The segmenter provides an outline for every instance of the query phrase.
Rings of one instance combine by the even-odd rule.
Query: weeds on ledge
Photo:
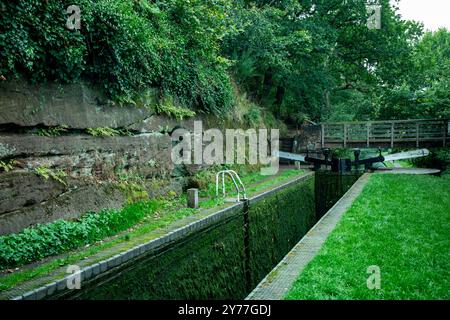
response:
[[[67,186],[67,181],[66,183],[65,179],[67,175],[64,171],[60,170],[53,170],[46,167],[39,167],[34,169],[34,173],[48,181],[49,177],[65,186]]]

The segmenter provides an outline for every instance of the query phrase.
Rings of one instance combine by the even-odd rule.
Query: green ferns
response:
[[[8,161],[0,161],[0,171],[8,172],[12,170],[13,170],[14,166],[16,163],[16,161],[15,160],[12,160]]]
[[[196,114],[195,112],[189,109],[184,108],[175,106],[173,102],[173,99],[165,99],[163,102],[156,106],[156,112],[159,114],[164,114],[170,117],[172,117],[178,120],[182,120],[185,118],[187,118],[195,116]]]
[[[89,128],[85,131],[87,131],[87,133],[95,137],[112,137],[121,135],[121,132],[118,130],[111,128]]]
[[[56,181],[57,181],[65,186],[67,186],[67,181],[66,183],[65,179],[67,175],[64,171],[60,170],[55,170],[57,171],[44,167],[39,167],[34,169],[34,173],[43,178],[47,180],[51,178]]]
[[[68,126],[66,125],[61,125],[61,126],[46,128],[40,128],[37,130],[37,134],[38,136],[49,137],[55,137],[59,136],[63,133],[68,131]]]

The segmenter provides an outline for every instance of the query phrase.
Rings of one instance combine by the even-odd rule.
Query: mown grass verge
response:
[[[329,237],[319,253],[301,274],[287,295],[285,299],[356,299],[450,299],[450,262],[449,258],[450,246],[450,180],[428,176],[384,175],[374,175],[358,198]],[[379,266],[381,273],[381,289],[369,290],[367,283],[371,275],[368,271],[369,266]]]
[[[44,263],[34,268],[21,270],[0,277],[0,291],[7,290],[19,283],[50,272],[61,266],[70,264],[126,241],[139,237],[157,229],[165,227],[173,222],[198,212],[198,210],[186,208],[180,208],[186,204],[186,195],[167,200],[149,200],[130,205],[121,210],[110,210],[97,213],[88,213],[76,221],[59,221],[27,229],[20,233],[0,237],[0,263],[2,268],[9,268],[40,260],[47,257],[64,253],[78,248],[87,247],[68,256]],[[258,173],[250,173],[243,178],[244,185],[256,184],[248,188],[249,195],[299,175],[304,172],[296,170],[286,170],[273,177],[262,176]],[[223,204],[223,200],[211,198],[200,202],[200,209],[212,208]],[[125,234],[105,242],[98,241],[122,232]],[[213,189],[209,185],[205,195],[211,195]]]

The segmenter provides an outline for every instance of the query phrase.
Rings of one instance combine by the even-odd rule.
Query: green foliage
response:
[[[83,35],[79,32],[72,32],[66,28],[66,19],[65,10],[69,5],[69,1],[48,1],[44,2],[37,0],[25,0],[23,1],[2,1],[2,10],[0,22],[0,68],[0,74],[9,80],[19,76],[24,76],[34,82],[40,82],[44,80],[55,80],[65,83],[79,79],[85,68],[85,58],[87,54],[87,48],[84,42]]]
[[[361,194],[344,215],[334,231],[329,236],[317,255],[302,272],[287,295],[286,299],[309,300],[444,300],[449,299],[450,278],[447,276],[450,265],[448,257],[450,231],[450,180],[427,176],[395,175],[373,175]],[[369,266],[379,266],[381,271],[381,290],[369,290],[366,283],[370,275],[367,271]]]
[[[418,40],[413,42],[410,48],[404,48],[408,51],[409,57],[403,59],[411,65],[407,68],[402,68],[398,65],[393,65],[392,69],[402,73],[395,82],[379,87],[366,88],[371,94],[355,94],[351,105],[344,103],[336,108],[336,115],[344,113],[350,117],[341,117],[340,120],[392,119],[437,118],[450,118],[450,112],[450,32],[444,29],[433,32],[427,32]]]
[[[62,220],[47,224],[26,229],[17,234],[13,234],[0,237],[0,269],[10,268],[39,260],[52,255],[56,255],[72,249],[96,242],[106,237],[127,229],[145,217],[154,213],[158,207],[159,202],[155,200],[151,201],[143,202],[128,206],[122,210],[105,210],[99,213],[92,213],[84,215],[77,221],[66,221]]]
[[[156,106],[156,110],[158,114],[164,114],[170,117],[172,117],[178,120],[182,120],[185,118],[187,118],[195,116],[197,114],[193,111],[182,107],[178,107],[174,105],[173,99],[171,99],[165,98],[160,104]]]
[[[227,73],[228,61],[220,56],[219,43],[225,32],[227,24],[226,13],[232,2],[228,0],[192,0],[188,2],[181,0],[130,1],[118,0],[81,0],[76,3],[82,11],[81,30],[70,30],[66,28],[66,8],[73,3],[66,1],[49,0],[44,2],[37,0],[23,0],[16,2],[2,2],[4,9],[0,21],[0,75],[9,80],[22,76],[33,82],[54,81],[65,83],[78,81],[82,78],[88,78],[94,83],[99,83],[109,96],[120,102],[128,103],[151,87],[158,87],[162,94],[176,96],[181,104],[189,108],[224,114],[232,105],[231,84]]]
[[[305,120],[363,120],[376,118],[449,117],[450,93],[449,73],[449,32],[444,29],[422,36],[422,26],[417,23],[402,20],[388,0],[377,1],[382,7],[382,30],[370,30],[366,24],[368,16],[365,0],[346,1],[314,0],[257,1],[237,0],[135,0],[80,0],[77,4],[82,10],[82,30],[68,30],[66,26],[68,1],[49,0],[44,2],[36,0],[2,1],[4,9],[0,21],[0,76],[8,81],[21,76],[35,83],[46,81],[75,82],[85,78],[100,84],[109,97],[121,103],[145,107],[154,106],[156,97],[163,100],[157,111],[181,119],[196,113],[211,113],[220,117],[225,117],[237,102],[230,75],[242,89],[248,92],[250,100],[263,107],[249,110],[245,120],[251,126],[263,125],[266,111],[281,119],[297,124]],[[54,136],[53,132],[41,131],[42,136]],[[168,103],[164,97],[172,97]]]
[[[326,119],[328,115],[339,120],[344,110],[346,116],[352,118],[371,114],[375,102],[374,97],[379,97],[381,88],[399,83],[405,78],[404,73],[411,68],[410,57],[412,45],[420,33],[420,29],[417,24],[401,21],[388,0],[377,1],[382,5],[382,30],[369,30],[366,25],[369,14],[366,8],[367,1],[359,0],[355,1],[303,0],[300,1],[239,1],[231,16],[237,28],[228,33],[224,43],[224,52],[234,61],[233,72],[239,84],[251,93],[251,97],[271,110],[279,117],[295,123],[308,119],[316,121]]]
[[[39,167],[34,169],[34,173],[43,178],[46,180],[50,179],[50,178],[64,185],[65,186],[67,186],[67,181],[66,183],[65,179],[67,175],[64,171],[60,170],[56,170],[56,171],[46,167]]]
[[[401,85],[387,89],[382,101],[382,106],[380,109],[380,115],[384,118],[400,119],[411,118],[450,118],[450,32],[444,29],[441,29],[433,33],[428,31],[414,48],[412,53],[411,60],[413,65],[407,73],[408,77]]]
[[[116,175],[119,181],[118,188],[123,192],[127,199],[128,204],[132,204],[141,201],[145,201],[149,199],[149,195],[146,189],[145,184],[149,182],[145,178],[145,177],[139,174],[129,173],[120,173]]]
[[[113,137],[117,136],[122,135],[122,131],[111,128],[106,127],[104,128],[89,128],[86,130],[88,134],[89,134],[95,137]]]
[[[425,168],[432,168],[439,169],[443,172],[450,168],[450,148],[430,148],[430,155],[426,157],[422,158],[413,159],[411,160],[414,165],[418,167]]]
[[[68,128],[68,126],[64,125],[60,126],[47,128],[41,128],[37,129],[37,134],[38,136],[49,137],[56,137],[61,135],[62,133],[67,132]]]
[[[0,161],[0,171],[8,172],[12,170],[13,170],[14,166],[16,163],[16,161],[14,160],[10,160],[6,161]]]
[[[127,181],[120,182],[119,187],[125,195],[129,204],[135,203],[141,201],[148,200],[149,196],[147,191],[144,185],[139,183],[132,182],[127,180]]]
[[[256,106],[252,106],[248,112],[244,116],[244,118],[246,121],[250,126],[251,127],[257,127],[262,121],[262,117],[261,110],[260,108]]]

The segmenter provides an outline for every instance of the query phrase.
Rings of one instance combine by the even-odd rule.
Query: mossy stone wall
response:
[[[249,261],[251,290],[255,287],[282,259],[301,239],[315,223],[315,208],[314,179],[310,179],[305,182],[284,190],[254,203],[251,203],[249,207],[249,249],[250,256]]]
[[[351,187],[361,176],[363,172],[349,172],[344,174],[325,171],[319,171],[315,173],[315,185],[316,207],[316,218],[318,220],[330,210],[334,205]]]
[[[241,206],[232,207],[233,212],[214,224],[195,232],[178,242],[159,249],[114,270],[109,274],[83,285],[83,288],[72,296],[65,296],[60,298],[95,299],[243,299],[304,235],[314,222],[315,211],[314,196],[314,177],[310,176],[304,180],[277,191],[271,192],[251,200],[247,210]]]

